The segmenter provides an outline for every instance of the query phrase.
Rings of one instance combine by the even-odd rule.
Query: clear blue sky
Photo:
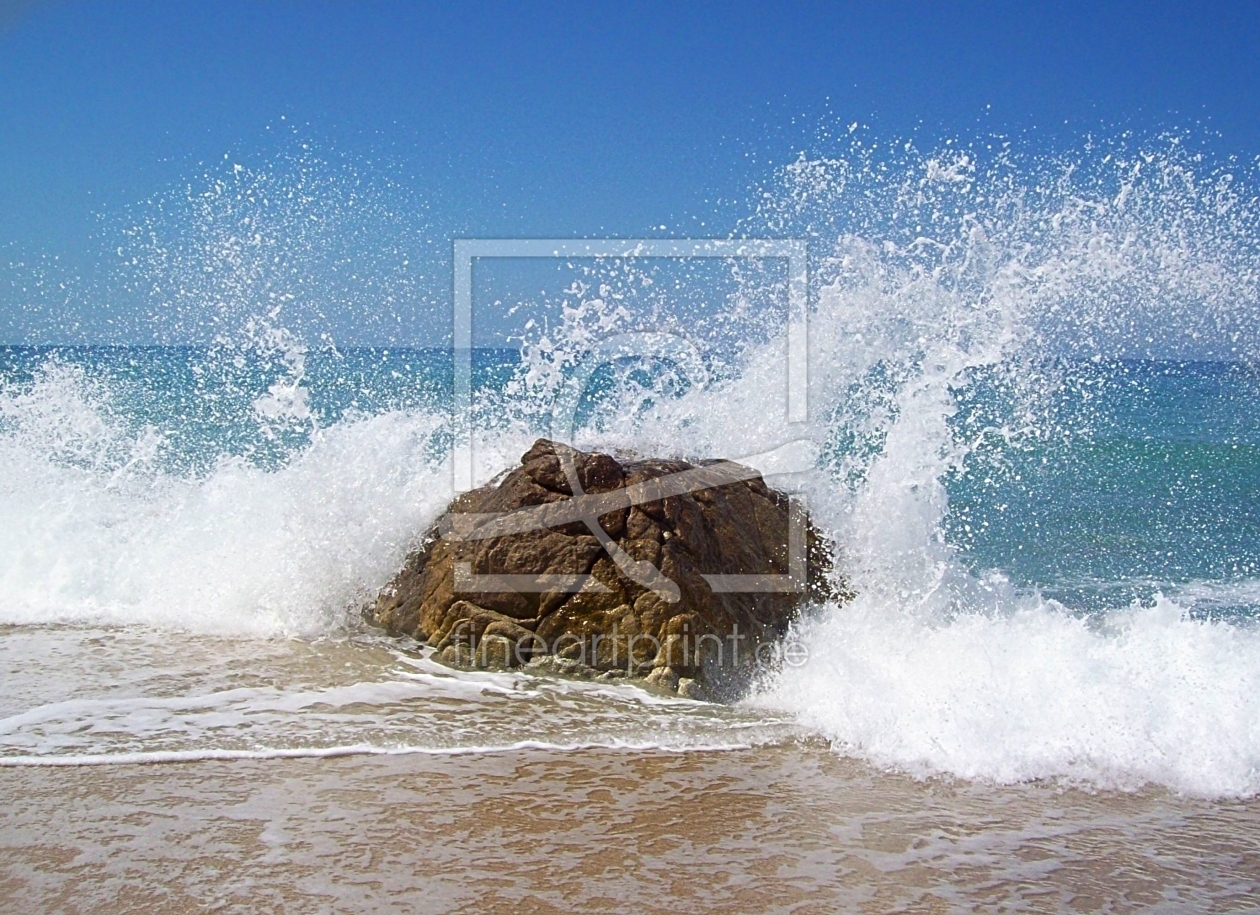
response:
[[[1191,128],[1213,135],[1220,152],[1252,160],[1260,153],[1260,3],[1061,2],[609,3],[29,2],[0,1],[0,262],[57,258],[68,269],[91,272],[110,219],[195,177],[226,154],[255,165],[273,153],[278,124],[330,154],[382,169],[428,204],[425,221],[435,236],[695,234],[700,220],[716,235],[730,228],[750,185],[812,143],[821,124],[860,121],[882,136],[936,137],[1032,132],[1047,143],[1093,130]],[[32,333],[0,282],[0,330],[11,339]],[[98,333],[88,312],[82,334]]]

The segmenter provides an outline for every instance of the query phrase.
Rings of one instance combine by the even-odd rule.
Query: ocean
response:
[[[471,404],[453,412],[456,355],[450,348],[336,346],[268,304],[251,266],[207,341],[177,345],[20,345],[0,350],[0,883],[17,909],[336,911],[650,911],[1255,910],[1260,904],[1260,389],[1253,327],[1260,270],[1254,199],[1174,150],[1149,159],[1093,156],[1083,169],[944,154],[794,162],[742,230],[809,241],[808,420],[786,416],[784,275],[739,264],[699,318],[670,318],[660,276],[687,279],[685,266],[581,264],[551,323],[526,327],[514,345],[473,350]],[[676,458],[738,458],[791,444],[808,457],[768,479],[805,497],[855,598],[806,608],[789,633],[805,660],[768,668],[740,703],[714,706],[623,683],[445,669],[420,646],[365,627],[360,614],[453,497],[452,449],[470,434],[478,482],[514,464],[537,436],[557,434],[581,447]],[[575,377],[586,385],[560,423],[555,409]],[[610,338],[638,343],[592,363],[589,354]]]

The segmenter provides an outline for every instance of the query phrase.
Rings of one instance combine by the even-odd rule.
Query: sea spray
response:
[[[841,567],[858,595],[850,604],[814,608],[797,627],[810,661],[766,680],[745,711],[785,713],[843,750],[893,768],[1001,781],[1057,777],[1127,787],[1150,781],[1205,795],[1254,794],[1260,762],[1260,712],[1252,702],[1260,639],[1250,621],[1255,545],[1244,524],[1227,563],[1171,566],[1175,580],[1152,575],[1138,603],[1077,604],[1029,565],[1001,561],[993,531],[1019,531],[1025,553],[1057,536],[1142,559],[1152,542],[1139,524],[1118,543],[1092,540],[1088,527],[1047,514],[1044,526],[1002,527],[1003,505],[1064,447],[1085,455],[1119,427],[1107,399],[1120,382],[1082,380],[1122,359],[1256,359],[1254,307],[1260,288],[1256,178],[1251,168],[1211,162],[1181,140],[1090,142],[1077,154],[1037,159],[1003,141],[945,144],[929,153],[856,137],[818,158],[800,157],[757,193],[743,235],[807,238],[811,260],[809,424],[786,422],[784,274],[768,265],[732,263],[729,281],[701,289],[696,313],[679,321],[669,301],[689,269],[629,261],[576,264],[556,321],[525,326],[521,370],[506,384],[482,373],[474,394],[479,481],[512,464],[536,435],[549,433],[556,394],[596,341],[633,332],[676,333],[705,357],[705,372],[681,371],[666,359],[610,364],[575,414],[574,442],[660,456],[741,457],[807,437],[817,443],[817,465],[790,480],[838,543]],[[139,262],[176,292],[172,326],[212,332],[172,375],[169,354],[127,355],[189,396],[151,397],[96,353],[28,354],[0,391],[0,445],[6,456],[0,613],[5,623],[94,622],[254,636],[343,633],[357,606],[386,581],[450,496],[449,355],[352,350],[328,338],[320,320],[336,297],[317,281],[322,237],[268,212],[282,194],[246,192],[268,184],[234,171],[194,217],[165,214],[188,244],[137,243]],[[1238,455],[1225,465],[1211,452],[1193,472],[1251,474],[1259,442],[1244,423],[1216,444]],[[1160,479],[1163,454],[1142,463],[1097,464],[1108,480]],[[318,216],[334,185],[294,196],[296,212]],[[1230,617],[1187,612],[1231,599]],[[1149,388],[1148,376],[1130,367],[1112,375]],[[1230,395],[1221,411],[1249,409],[1250,401]],[[1153,411],[1186,407],[1154,400]]]
[[[162,435],[152,423],[139,425],[79,368],[52,357],[43,363],[29,384],[0,388],[0,447],[8,473],[0,508],[5,569],[0,578],[0,619],[7,623],[105,622],[177,627],[212,633],[317,635],[344,626],[350,609],[397,568],[408,546],[450,497],[449,474],[432,456],[433,439],[446,423],[443,417],[403,411],[347,418],[327,429],[316,430],[280,467],[261,466],[239,455],[220,453],[207,469],[195,472],[164,464]]]
[[[992,492],[988,514],[1003,513],[1002,498],[1065,443],[1098,449],[1102,462],[1119,427],[1113,389],[1123,384],[1149,389],[1151,372],[1128,360],[1226,360],[1243,368],[1227,410],[1251,409],[1246,365],[1260,355],[1254,321],[1260,271],[1255,170],[1235,163],[1214,167],[1173,137],[1142,145],[1126,138],[1070,156],[1037,159],[998,148],[879,151],[856,142],[843,157],[792,162],[743,228],[751,235],[803,236],[811,242],[813,305],[810,315],[811,435],[823,446],[817,471],[796,481],[840,544],[841,565],[859,596],[846,606],[818,608],[795,633],[810,647],[810,661],[768,679],[751,704],[789,711],[847,752],[905,770],[1002,781],[1058,777],[1126,788],[1150,781],[1202,794],[1253,794],[1260,785],[1260,709],[1250,698],[1260,647],[1246,602],[1228,620],[1195,618],[1173,597],[1198,587],[1167,579],[1153,588],[1129,572],[1119,581],[1141,601],[1113,610],[1046,599],[1039,583],[973,565],[986,533],[951,516],[950,489],[982,479]],[[803,433],[783,418],[784,334],[762,315],[732,310],[691,328],[692,336],[748,332],[736,371],[716,372],[714,382],[634,411],[617,401],[583,431],[588,440],[686,457],[751,453]],[[1143,525],[1154,513],[1133,512],[1135,527],[1108,544],[1070,502],[1067,488],[1059,518],[1026,529],[1018,549],[1054,551],[1042,538],[1065,537],[1161,570],[1167,567]],[[1159,455],[1097,466],[1113,493],[1130,474],[1151,483],[1137,501],[1174,505],[1185,526],[1179,561],[1202,519],[1179,470]],[[1210,455],[1196,472],[1241,475],[1211,482],[1254,504],[1258,431],[1245,422],[1229,447],[1246,449],[1230,464]],[[1248,515],[1217,506],[1237,521],[1230,566],[1245,573],[1259,554]],[[1175,400],[1147,404],[1155,413],[1193,411],[1194,379]],[[1221,587],[1246,595],[1247,581]]]
[[[968,473],[1013,474],[1010,456],[1047,440],[1090,438],[1089,410],[1073,424],[1047,406],[1076,361],[1128,357],[1254,359],[1257,264],[1255,192],[1226,169],[1212,170],[1173,139],[1150,151],[1093,150],[1086,160],[1022,161],[1003,152],[988,159],[961,149],[940,156],[894,155],[898,168],[864,150],[851,161],[797,162],[786,171],[782,195],[771,198],[773,226],[794,234],[841,229],[835,242],[818,238],[818,292],[812,335],[821,360],[821,407],[844,417],[841,392],[875,408],[846,418],[853,430],[824,429],[824,435],[870,446],[833,451],[830,478],[844,498],[818,501],[838,508],[833,523],[858,598],[849,606],[825,608],[797,632],[812,648],[808,665],[785,669],[752,700],[758,706],[788,709],[848,752],[903,769],[1001,781],[1061,777],[1126,788],[1149,780],[1194,793],[1251,795],[1260,787],[1260,709],[1251,698],[1260,656],[1260,635],[1252,625],[1195,620],[1167,596],[1091,619],[994,574],[980,577],[947,536],[948,481]],[[978,376],[996,379],[1007,395],[999,422],[970,439],[957,419],[959,397]],[[1148,473],[1152,468],[1115,466],[1111,474]],[[1046,535],[1089,535],[1068,525]]]

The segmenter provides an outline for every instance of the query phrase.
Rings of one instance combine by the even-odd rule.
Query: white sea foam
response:
[[[351,756],[388,756],[411,755],[455,756],[538,751],[563,754],[600,749],[671,753],[684,752],[712,752],[748,749],[752,745],[732,743],[717,743],[710,745],[673,746],[656,742],[617,741],[569,743],[524,740],[507,744],[476,746],[442,747],[405,746],[385,747],[363,744],[328,747],[295,747],[249,750],[225,750],[207,749],[180,751],[44,756],[16,756],[0,757],[0,767],[68,767],[114,765],[148,765],[224,761],[287,759],[324,759]]]
[[[900,769],[998,781],[1063,778],[1122,788],[1150,782],[1205,795],[1252,795],[1260,789],[1260,634],[1244,625],[1191,619],[1182,611],[1218,585],[1191,586],[1143,608],[1092,618],[973,574],[945,533],[948,476],[974,461],[983,438],[1034,441],[1062,434],[1039,408],[1054,375],[1035,366],[1053,345],[1079,356],[1199,355],[1250,358],[1260,355],[1253,319],[1260,292],[1256,196],[1243,177],[1203,166],[1174,141],[1157,150],[1091,147],[1082,161],[1022,162],[997,152],[986,163],[962,149],[881,159],[868,151],[790,164],[744,228],[749,234],[810,238],[815,273],[809,335],[811,423],[787,424],[782,314],[738,307],[686,330],[737,344],[738,358],[710,383],[676,398],[640,392],[606,404],[573,434],[577,442],[687,458],[761,453],[806,436],[820,444],[817,467],[788,479],[807,494],[814,517],[839,543],[841,568],[859,596],[850,606],[822,608],[798,629],[811,659],[763,684],[750,706],[784,712],[851,753]],[[351,418],[313,431],[311,443],[274,470],[226,457],[205,475],[178,475],[156,468],[162,430],[127,431],[112,421],[108,393],[71,368],[49,364],[30,388],[0,393],[0,623],[105,621],[254,635],[326,633],[395,572],[408,548],[450,497],[450,469],[432,457],[444,418],[420,411]],[[482,406],[501,425],[478,442],[478,479],[487,479],[523,452],[578,351],[595,335],[636,330],[627,308],[597,287],[527,352],[531,370],[507,396]],[[963,441],[951,425],[958,397],[978,368],[998,370],[1014,405],[1008,415]],[[198,749],[30,756],[30,760],[160,761],[227,754],[394,752],[351,740],[327,749]],[[284,384],[253,405],[262,420],[309,419],[300,366],[290,360]],[[592,709],[575,694],[548,697],[557,713],[578,721]],[[624,746],[711,746],[714,741],[626,740]],[[467,752],[498,745],[465,733],[461,746],[424,752]],[[1157,334],[1174,342],[1155,353]]]
[[[443,417],[399,412],[347,420],[315,433],[311,444],[277,470],[226,457],[205,475],[170,473],[153,466],[154,429],[132,435],[112,418],[108,397],[77,368],[52,362],[29,389],[0,393],[0,461],[6,468],[0,500],[0,622],[16,624],[95,621],[169,626],[222,634],[317,634],[342,624],[346,611],[363,602],[396,571],[408,547],[450,498],[450,473],[425,454]]]
[[[1059,607],[1032,604],[1000,615],[966,614],[934,625],[865,599],[802,628],[812,653],[807,665],[786,671],[752,702],[757,706],[792,710],[802,723],[818,730],[846,752],[918,774],[939,772],[1000,782],[1055,778],[1130,789],[1148,781],[1200,795],[1251,795],[1260,790],[1260,635],[1225,624],[1189,620],[1174,603],[1162,598],[1155,606],[1111,615],[1103,624],[1072,616]]]
[[[1260,278],[1254,235],[1256,197],[1222,173],[1202,170],[1173,143],[1170,151],[1082,162],[985,168],[964,151],[888,164],[868,159],[801,160],[788,169],[749,228],[811,238],[818,261],[816,300],[810,319],[811,421],[807,432],[784,421],[784,334],[769,325],[736,374],[636,415],[609,415],[588,438],[687,456],[754,452],[806,433],[824,446],[817,470],[794,480],[808,495],[813,514],[840,542],[843,571],[860,596],[851,606],[824,608],[797,632],[810,651],[807,665],[783,670],[752,699],[754,707],[787,711],[846,751],[900,769],[1006,782],[1059,777],[1121,788],[1152,782],[1204,795],[1251,795],[1260,790],[1260,633],[1246,626],[1193,620],[1170,598],[1103,618],[1086,619],[1063,606],[1018,593],[1000,575],[978,578],[946,537],[947,477],[975,460],[974,448],[986,438],[1033,442],[1080,432],[1058,427],[1042,405],[1056,379],[1037,366],[1051,346],[1073,356],[1176,355],[1187,341],[1219,355],[1253,357],[1259,352],[1252,319]],[[969,442],[955,432],[956,396],[978,368],[996,372],[1012,396],[1011,413]],[[1199,586],[1179,593],[1188,603],[1217,588]],[[1151,349],[1158,331],[1171,346]]]
[[[1202,613],[1210,614],[1217,611],[1241,608],[1260,608],[1260,579],[1242,579],[1231,581],[1217,581],[1197,580],[1181,584],[1162,586],[1169,597],[1181,605]]]

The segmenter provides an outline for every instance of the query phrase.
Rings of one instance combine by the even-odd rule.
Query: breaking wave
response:
[[[1167,516],[1138,513],[1108,542],[1087,519],[1124,515],[1099,503],[1080,513],[1075,459],[1135,434],[1113,408],[1125,391],[1153,392],[1151,365],[1207,363],[1237,366],[1239,386],[1212,402],[1225,418],[1250,410],[1260,284],[1260,205],[1254,168],[1196,153],[1182,137],[1090,143],[1073,155],[1032,157],[1005,141],[949,143],[929,152],[852,135],[825,157],[800,157],[753,194],[741,236],[807,239],[810,249],[809,422],[787,419],[785,275],[770,262],[728,264],[722,281],[699,289],[693,312],[671,311],[671,294],[706,273],[634,260],[574,265],[572,281],[550,301],[559,319],[522,325],[520,366],[480,377],[475,400],[477,476],[484,481],[515,460],[535,434],[550,432],[558,393],[599,339],[649,333],[687,341],[703,370],[674,357],[610,362],[572,421],[574,443],[681,457],[742,457],[808,439],[812,461],[772,481],[804,492],[817,522],[832,533],[854,602],[813,608],[797,626],[811,659],[763,683],[748,705],[787,712],[843,750],[895,768],[1001,782],[1055,777],[1123,788],[1149,782],[1204,795],[1252,795],[1260,788],[1260,635],[1252,624],[1260,548],[1243,524],[1226,554],[1166,558],[1173,514],[1193,529],[1198,489],[1252,478],[1260,445],[1253,422],[1199,429],[1196,445],[1219,447],[1179,478],[1165,454],[1108,451],[1090,473],[1173,484]],[[178,627],[211,633],[316,635],[339,629],[390,575],[451,495],[448,356],[342,352],[285,320],[283,280],[254,268],[276,252],[270,241],[230,243],[244,203],[239,197],[222,213],[202,200],[191,220],[236,257],[228,286],[180,292],[181,321],[201,308],[220,316],[188,395],[237,406],[188,432],[177,409],[138,403],[118,375],[73,354],[26,354],[1,389],[0,621],[11,624],[88,621]],[[1135,563],[1118,581],[1160,580],[1160,587],[1089,604],[1056,587],[1090,570],[1054,567],[1056,555],[1110,551]],[[1202,414],[1188,387],[1184,402],[1147,397],[1148,425]],[[1042,524],[1012,527],[1012,516],[1030,503],[1065,507]],[[377,367],[373,389],[348,383],[358,359]],[[1202,552],[1221,538],[1186,536]],[[418,371],[433,381],[407,393]]]

